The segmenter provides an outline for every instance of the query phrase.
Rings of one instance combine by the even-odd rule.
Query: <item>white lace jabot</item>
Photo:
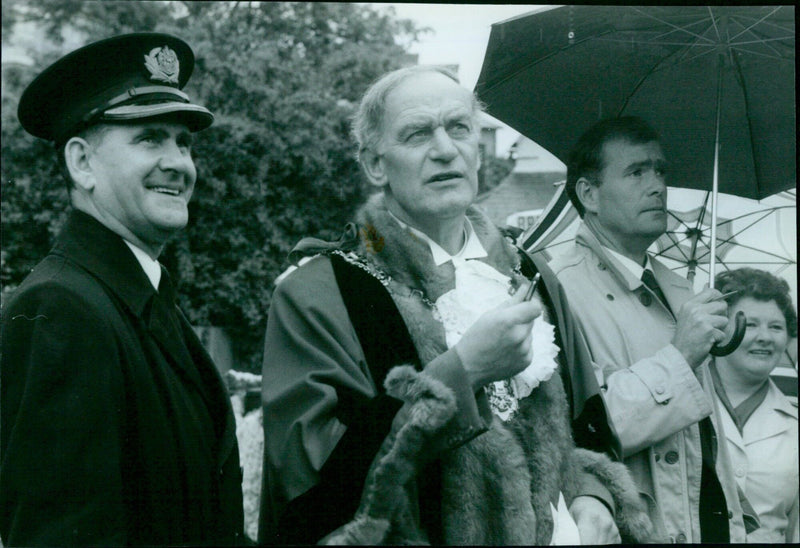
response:
[[[441,296],[435,303],[445,330],[448,348],[453,347],[482,314],[509,300],[510,278],[482,261],[453,258],[455,270],[455,288]],[[518,400],[525,397],[542,382],[550,379],[557,366],[556,357],[559,349],[554,343],[554,327],[540,316],[534,322],[532,329],[534,355],[530,365],[520,373],[509,379],[492,383],[486,387],[493,412],[503,420],[507,420],[518,410]]]
[[[482,314],[510,299],[509,292],[510,278],[480,260],[466,260],[453,256],[452,261],[455,268],[455,288],[441,296],[435,303],[444,326],[448,348],[452,348]],[[529,395],[540,383],[548,380],[557,368],[558,346],[554,344],[554,327],[540,316],[533,323],[532,331],[534,354],[530,366],[510,379],[494,382],[485,387],[493,413],[506,422],[519,410],[519,400]],[[562,493],[559,493],[558,509],[550,503],[554,526],[551,545],[574,545],[581,544],[577,526],[569,513]]]
[[[465,241],[461,250],[453,257],[425,234],[395,218],[399,224],[427,242],[437,267],[451,260],[455,271],[455,288],[442,295],[436,302],[436,308],[445,330],[447,347],[451,349],[482,314],[510,299],[509,291],[511,279],[487,264],[475,259],[488,256],[467,218],[465,225]],[[485,387],[493,413],[506,422],[519,410],[519,400],[529,395],[540,383],[548,380],[557,368],[558,346],[554,344],[554,327],[540,316],[533,323],[532,331],[534,355],[530,365],[524,370],[510,379],[494,382]],[[558,509],[550,503],[554,524],[551,545],[576,545],[581,543],[577,527],[567,509],[563,494],[559,493]]]
[[[441,296],[436,303],[437,312],[444,326],[448,348],[452,348],[482,314],[510,299],[509,291],[511,279],[484,262],[475,259],[486,257],[488,254],[476,234],[469,219],[465,218],[465,243],[456,255],[451,255],[424,233],[404,222],[389,212],[398,223],[427,243],[437,267],[451,260],[455,271],[455,288]],[[534,322],[532,329],[534,354],[531,364],[513,378],[492,383],[485,387],[493,412],[503,420],[507,420],[518,410],[518,400],[525,397],[542,382],[550,379],[557,366],[556,359],[559,349],[554,343],[554,327],[540,316]]]

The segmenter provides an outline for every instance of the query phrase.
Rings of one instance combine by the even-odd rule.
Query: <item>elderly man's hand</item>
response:
[[[587,545],[602,544],[616,544],[622,542],[618,529],[607,506],[593,496],[578,496],[572,501],[569,510],[578,528],[581,544]]]
[[[460,358],[469,376],[473,389],[477,390],[490,382],[507,379],[524,370],[531,362],[533,356],[532,339],[532,323],[541,313],[541,305],[536,301],[525,301],[525,297],[527,286],[522,286],[510,301],[482,315],[464,334],[461,339],[454,347]]]

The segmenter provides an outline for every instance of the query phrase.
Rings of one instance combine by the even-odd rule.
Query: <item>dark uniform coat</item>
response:
[[[164,545],[241,543],[243,527],[241,477],[234,419],[225,387],[209,356],[174,303],[174,295],[165,270],[158,294],[123,240],[86,213],[72,212],[53,249],[25,280],[3,310],[0,409],[0,534],[5,545],[134,544]]]

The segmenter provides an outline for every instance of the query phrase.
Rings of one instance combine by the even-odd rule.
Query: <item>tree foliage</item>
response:
[[[65,42],[64,29],[73,29],[88,42],[131,31],[165,31],[181,36],[193,47],[196,58],[194,75],[185,91],[216,114],[215,125],[196,135],[194,149],[199,178],[190,208],[190,226],[172,239],[160,259],[173,273],[184,308],[193,324],[224,326],[233,337],[240,368],[254,370],[260,368],[261,346],[274,280],[287,266],[287,253],[300,238],[309,234],[329,239],[337,235],[367,193],[354,158],[348,123],[358,99],[369,83],[382,73],[404,64],[406,47],[423,31],[407,20],[398,20],[390,10],[346,3],[288,2],[82,2],[63,0],[39,0],[35,3],[3,1],[3,38],[5,42],[20,22],[35,22],[56,49],[30,51],[35,67],[4,65],[2,111],[2,278],[4,294],[15,287],[49,248],[67,210],[67,196],[48,145],[24,133],[16,119],[16,108],[21,91],[40,69],[64,52],[56,47]]]

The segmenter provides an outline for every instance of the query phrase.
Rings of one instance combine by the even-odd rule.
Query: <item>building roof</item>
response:
[[[531,140],[521,135],[515,142],[513,146],[515,152],[516,162],[514,170],[518,172],[534,173],[543,172],[566,172],[566,167],[564,163],[543,147]]]
[[[543,209],[549,202],[556,190],[554,183],[564,180],[566,174],[562,171],[551,172],[523,173],[513,171],[497,187],[481,195],[476,199],[476,203],[482,208],[494,223],[502,226],[507,224],[507,220],[510,215],[517,212]]]
[[[546,207],[556,190],[554,183],[562,181],[566,178],[566,168],[563,163],[541,146],[521,135],[514,144],[515,164],[510,174],[493,189],[479,196],[476,202],[487,214],[496,225],[505,225],[509,216],[522,211],[540,210]]]

